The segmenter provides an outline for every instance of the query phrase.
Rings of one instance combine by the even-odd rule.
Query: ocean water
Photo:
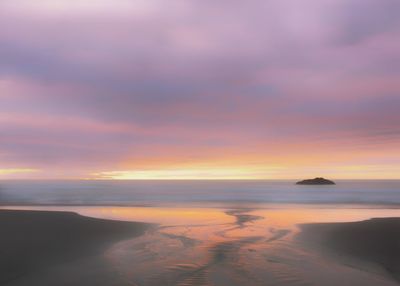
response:
[[[293,181],[0,181],[0,209],[18,209],[64,211],[72,211],[85,216],[115,220],[148,222],[155,224],[142,236],[117,242],[105,250],[99,258],[106,265],[105,269],[94,271],[95,267],[85,261],[68,263],[57,269],[58,273],[63,273],[64,285],[79,285],[76,281],[97,281],[100,274],[102,283],[86,283],[90,285],[157,286],[161,285],[182,286],[263,286],[267,285],[286,286],[322,285],[331,286],[343,285],[394,286],[399,283],[377,265],[366,265],[360,261],[345,257],[338,258],[324,255],[320,245],[307,246],[297,239],[301,230],[299,225],[306,223],[318,223],[360,221],[378,217],[400,217],[400,181],[339,181],[333,186],[296,186]],[[43,276],[38,274],[20,279],[9,285],[59,285],[58,275]]]
[[[141,206],[150,205],[155,206],[173,204],[192,204],[202,206],[222,205],[258,204],[275,203],[336,204],[400,204],[400,180],[388,180],[370,181],[336,181],[337,185],[315,186],[295,185],[295,181],[0,181],[0,205],[80,205]]]

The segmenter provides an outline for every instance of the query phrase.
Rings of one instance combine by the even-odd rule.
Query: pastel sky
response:
[[[1,0],[0,5],[0,178],[27,178],[50,179],[76,178],[155,179],[288,179],[321,176],[336,178],[400,178],[400,1],[396,0],[192,0]]]

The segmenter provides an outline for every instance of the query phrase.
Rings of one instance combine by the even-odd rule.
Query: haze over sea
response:
[[[35,180],[21,181],[1,181],[0,190],[0,204],[29,205],[107,205],[114,206],[118,205],[133,206],[150,205],[154,206],[167,205],[179,205],[183,206],[188,203],[203,206],[233,204],[237,205],[249,203],[281,203],[362,204],[400,204],[400,180],[338,180],[336,185],[330,186],[326,185],[314,186],[295,185],[295,181],[254,181],[250,180],[242,181],[208,181],[204,180],[190,181],[183,180],[157,181],[57,181],[39,181]]]

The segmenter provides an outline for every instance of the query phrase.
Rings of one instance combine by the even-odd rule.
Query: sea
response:
[[[90,180],[72,181],[45,181],[31,180],[21,181],[5,180],[0,182],[0,204],[5,205],[99,205],[122,206],[134,206],[180,204],[194,204],[199,206],[226,205],[266,204],[270,203],[277,204],[282,203],[331,204],[381,204],[388,205],[400,203],[400,180],[337,180],[335,185],[296,185],[295,181],[287,180],[283,181],[223,180],[210,181],[206,180],[188,181],[184,180],[152,181],[131,180],[127,181]]]

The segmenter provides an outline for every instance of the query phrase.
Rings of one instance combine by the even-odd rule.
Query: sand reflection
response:
[[[382,285],[391,285],[391,281],[385,281],[380,277],[338,265],[322,258],[317,254],[304,249],[293,240],[293,236],[298,232],[297,223],[309,222],[359,220],[371,217],[388,216],[388,212],[394,215],[400,214],[398,210],[337,209],[302,208],[236,209],[213,210],[209,209],[192,209],[185,219],[186,225],[179,219],[178,224],[174,224],[175,219],[188,213],[187,209],[175,209],[165,213],[165,217],[161,218],[164,223],[140,238],[122,242],[116,245],[106,253],[114,268],[128,281],[134,285],[322,285],[337,285],[338,281],[330,267],[341,268],[341,275],[355,283],[378,282]]]
[[[297,224],[315,222],[329,222],[358,221],[376,217],[400,216],[400,209],[367,208],[328,206],[276,206],[266,205],[262,208],[247,206],[228,208],[203,208],[195,207],[189,208],[171,207],[167,208],[145,207],[58,207],[59,210],[75,211],[83,215],[111,219],[151,222],[156,224],[145,235],[117,243],[107,250],[104,254],[113,272],[128,285],[230,285],[365,285],[396,285],[393,281],[385,277],[341,264],[324,257],[312,249],[306,249],[293,238],[299,231]],[[35,209],[49,209],[41,206]]]

